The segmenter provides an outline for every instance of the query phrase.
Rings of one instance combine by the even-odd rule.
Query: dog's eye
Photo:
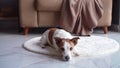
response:
[[[70,51],[74,48],[70,47]]]
[[[66,49],[62,48],[60,49],[63,51]]]

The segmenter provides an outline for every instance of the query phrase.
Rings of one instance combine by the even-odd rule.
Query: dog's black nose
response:
[[[65,56],[65,60],[67,61],[71,58],[69,56]]]

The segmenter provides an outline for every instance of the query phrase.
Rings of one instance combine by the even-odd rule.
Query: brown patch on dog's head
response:
[[[70,46],[70,50],[72,50],[77,43],[79,38],[80,37],[75,37],[71,39],[69,39]]]
[[[80,37],[76,37],[72,39],[65,39],[57,37],[55,37],[55,39],[56,43],[60,50],[64,51],[64,47],[63,47],[65,42],[68,42],[70,45],[70,50],[72,50],[75,45],[76,45],[79,38]]]
[[[76,45],[78,41],[78,39],[81,39],[78,37],[75,37],[69,41],[72,41],[74,45]]]
[[[62,41],[62,39],[58,37],[56,37],[54,38],[57,45],[59,45]]]

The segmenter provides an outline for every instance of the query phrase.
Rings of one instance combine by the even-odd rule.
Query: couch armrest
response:
[[[20,23],[21,27],[38,27],[37,20],[37,10],[36,12],[34,4],[35,0],[19,0],[19,9]]]

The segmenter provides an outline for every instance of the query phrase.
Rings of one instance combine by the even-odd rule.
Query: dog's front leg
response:
[[[40,44],[41,48],[45,48],[47,43],[47,39],[45,35],[43,35],[40,40]]]
[[[75,56],[79,56],[79,55],[78,51],[75,46],[73,50],[73,55]]]

